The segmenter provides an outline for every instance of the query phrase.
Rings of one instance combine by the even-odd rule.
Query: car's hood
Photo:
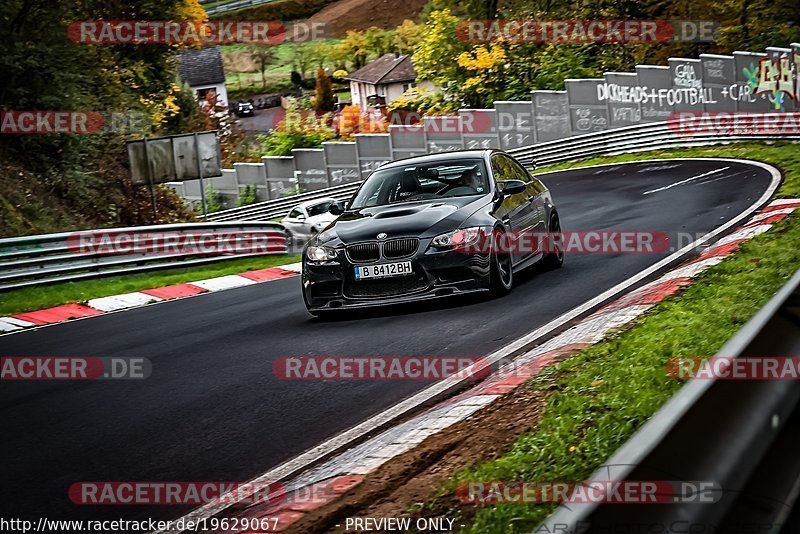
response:
[[[488,196],[448,198],[435,201],[401,203],[375,207],[364,208],[342,214],[331,227],[342,242],[349,243],[376,239],[378,234],[385,233],[389,239],[394,236],[409,236],[430,237],[458,228],[465,220],[488,201]]]

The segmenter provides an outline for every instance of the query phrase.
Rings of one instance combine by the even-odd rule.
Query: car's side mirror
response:
[[[504,182],[500,187],[500,191],[503,196],[508,196],[524,192],[527,188],[527,184],[521,180],[513,179]]]
[[[342,214],[343,212],[344,214],[344,203],[340,202],[333,202],[329,207],[329,213],[330,213],[337,216]]]
[[[302,220],[301,221],[306,219],[306,216],[302,214],[299,214],[297,217],[298,220]]]

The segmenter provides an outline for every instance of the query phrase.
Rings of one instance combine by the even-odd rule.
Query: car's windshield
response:
[[[482,159],[466,159],[461,159],[442,161],[419,165],[399,166],[374,172],[365,182],[350,205],[350,209],[356,209],[395,203],[427,200],[432,201],[444,198],[486,194],[489,190],[485,166]]]

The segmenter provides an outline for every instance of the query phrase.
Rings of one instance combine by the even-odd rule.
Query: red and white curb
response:
[[[358,484],[365,476],[393,458],[411,450],[427,438],[467,418],[525,382],[559,357],[585,348],[602,340],[614,331],[628,324],[669,296],[691,283],[692,279],[707,269],[721,262],[744,242],[766,231],[800,207],[800,199],[778,199],[762,209],[747,223],[715,243],[696,258],[609,303],[560,334],[522,355],[481,383],[344,452],[284,483],[287,497],[276,504],[254,505],[238,513],[238,517],[251,519],[265,517],[278,519],[276,532],[284,530],[308,513],[332,501]]]
[[[138,307],[158,302],[183,298],[205,293],[218,291],[295,276],[301,271],[301,262],[282,266],[250,271],[235,275],[229,275],[151,289],[92,299],[88,300],[85,304],[73,303],[35,311],[0,317],[0,334],[19,331],[27,328],[63,322],[70,320]]]

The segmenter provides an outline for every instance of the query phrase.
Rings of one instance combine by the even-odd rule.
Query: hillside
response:
[[[337,36],[342,36],[349,30],[365,30],[373,26],[385,29],[393,29],[406,19],[417,20],[423,8],[427,5],[427,0],[406,0],[399,2],[392,0],[339,0],[323,8],[309,19],[313,22],[322,22],[328,24],[333,34]]]

